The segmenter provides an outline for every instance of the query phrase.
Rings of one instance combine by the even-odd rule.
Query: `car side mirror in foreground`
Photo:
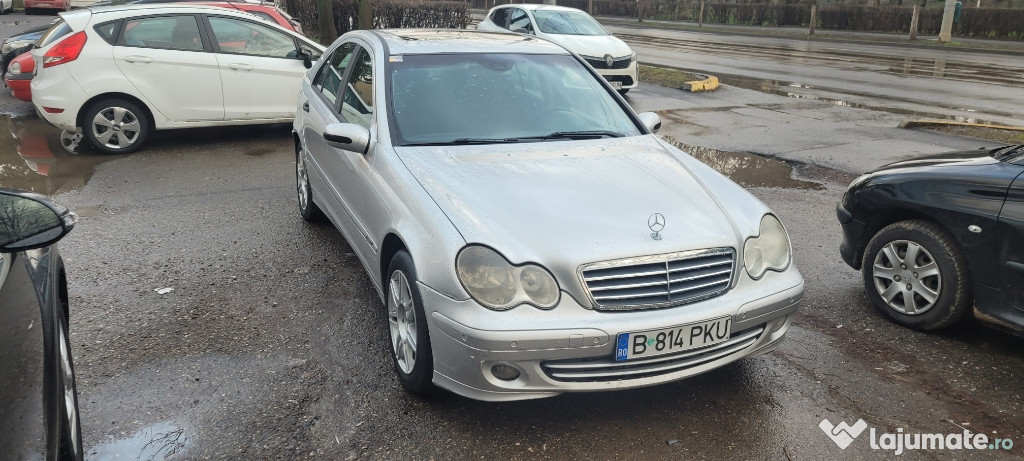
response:
[[[648,130],[652,133],[656,133],[660,130],[661,126],[661,119],[656,113],[652,112],[646,112],[638,114],[640,120]]]
[[[41,248],[55,243],[69,233],[77,221],[77,215],[39,195],[7,189],[0,189],[0,252],[15,252]]]
[[[330,123],[325,128],[323,137],[327,144],[333,148],[365,154],[368,147],[370,134],[368,129],[360,125],[348,123]]]
[[[313,63],[312,62],[311,56],[308,54],[303,52],[298,55],[298,58],[301,59],[301,60],[303,64],[306,69],[310,69],[311,68]]]

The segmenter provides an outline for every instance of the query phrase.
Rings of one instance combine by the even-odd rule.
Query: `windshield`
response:
[[[533,10],[533,14],[535,19],[541,32],[551,34],[574,35],[608,35],[608,33],[599,23],[586,13],[578,11]]]
[[[640,135],[641,131],[618,101],[578,60],[566,55],[480,54],[392,56],[389,66],[391,93],[391,123],[395,129],[395,145],[407,145],[518,142],[533,142],[564,139],[586,139]]]

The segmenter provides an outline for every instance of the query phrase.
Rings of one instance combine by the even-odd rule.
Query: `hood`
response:
[[[599,35],[593,36],[553,34],[539,33],[538,35],[545,39],[553,42],[572,52],[582,56],[601,58],[606,55],[610,55],[614,58],[620,58],[628,56],[633,53],[631,48],[621,40],[611,35]]]
[[[953,167],[973,167],[1001,163],[993,157],[994,150],[983,148],[979,149],[943,153],[924,156],[892,163],[878,168],[872,173],[888,173],[897,170],[913,169],[917,170],[938,169]]]
[[[693,172],[651,135],[610,139],[476,146],[396,147],[398,156],[469,243],[480,243],[496,249],[513,263],[535,262],[547,266],[563,284],[574,277],[580,264],[638,256],[717,247],[737,248],[742,239],[717,199],[711,196]],[[659,241],[654,239],[647,222],[653,213],[662,213],[666,222]],[[751,200],[748,196],[735,194],[721,201]]]

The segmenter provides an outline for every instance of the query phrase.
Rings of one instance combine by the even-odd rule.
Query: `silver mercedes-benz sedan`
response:
[[[346,33],[333,44],[302,82],[294,125],[299,212],[307,221],[326,217],[341,231],[364,265],[386,308],[395,373],[408,390],[422,394],[435,385],[474,399],[497,401],[546,397],[568,392],[632,388],[678,380],[774,349],[783,337],[804,290],[803,279],[792,261],[790,241],[782,224],[765,205],[727,178],[653,135],[661,123],[656,113],[635,114],[604,79],[577,56],[552,43],[529,36],[449,30],[375,30]]]

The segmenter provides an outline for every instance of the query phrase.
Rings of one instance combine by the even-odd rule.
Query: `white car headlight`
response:
[[[630,55],[630,61],[632,62],[636,62],[637,60],[637,54],[638,53],[634,52]]]
[[[790,240],[781,222],[774,216],[770,214],[765,214],[760,223],[759,236],[748,238],[744,246],[744,265],[751,278],[758,279],[762,277],[767,270],[783,271],[788,268],[791,258]]]
[[[16,62],[12,64],[11,64],[8,69],[8,73],[12,75],[17,75],[21,73],[21,68],[20,63]]]
[[[551,309],[558,303],[560,292],[557,283],[552,275],[541,266],[530,264],[515,266],[494,250],[483,246],[471,245],[460,251],[456,259],[456,269],[459,280],[473,299],[487,307],[494,310],[506,310],[525,303],[544,309]]]

